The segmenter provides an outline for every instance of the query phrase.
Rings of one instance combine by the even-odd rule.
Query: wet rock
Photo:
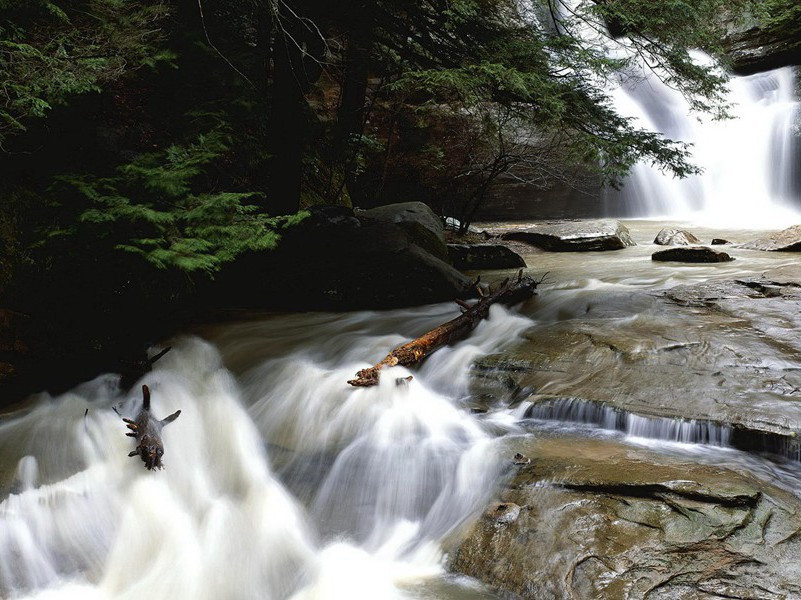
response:
[[[518,465],[525,465],[530,463],[531,459],[518,452],[514,455],[513,460],[513,464]]]
[[[731,62],[732,67],[737,74],[746,75],[774,69],[785,66],[801,64],[801,30],[788,20],[785,24],[766,26],[754,21],[749,26],[734,30],[723,39],[723,46]]]
[[[537,456],[537,461],[520,469],[501,495],[504,504],[531,507],[519,512],[516,519],[500,526],[490,518],[479,519],[451,554],[450,570],[475,577],[504,593],[523,598],[703,598],[713,594],[741,598],[784,598],[801,596],[801,569],[793,558],[801,549],[801,501],[792,494],[725,466],[707,466],[609,440],[542,438],[515,442],[522,451]]]
[[[796,225],[781,231],[739,246],[740,248],[753,249],[767,251],[790,251],[794,252],[801,251],[801,225]]]
[[[471,372],[471,392],[489,404],[501,402],[552,402],[556,399],[582,399],[588,407],[594,402],[641,417],[672,419],[684,422],[729,424],[733,430],[732,446],[772,450],[761,445],[772,438],[776,443],[795,440],[801,426],[801,372],[787,356],[801,356],[801,285],[792,279],[773,277],[708,282],[674,287],[663,295],[627,290],[594,290],[591,298],[580,296],[559,305],[559,322],[551,321],[548,314],[524,334],[521,341],[503,352],[479,358]],[[779,453],[801,458],[797,442]]]
[[[691,233],[684,230],[664,228],[657,235],[654,241],[654,244],[661,245],[688,245],[701,244],[700,240]]]
[[[711,245],[724,245],[731,244],[731,242],[725,239],[721,238],[713,238],[711,242]]]
[[[734,260],[730,255],[724,252],[704,246],[681,246],[655,252],[652,256],[652,261],[667,262],[710,263],[727,262]]]
[[[598,220],[596,221],[560,221],[539,223],[521,230],[511,231],[502,235],[503,239],[521,241],[548,251],[564,252],[575,251],[583,252],[594,251],[617,250],[636,245],[632,239],[628,229],[618,221],[612,220]]]
[[[522,257],[507,247],[499,244],[448,244],[448,250],[452,264],[458,269],[467,270],[484,270],[526,268],[526,263]]]
[[[495,523],[502,524],[512,523],[518,519],[521,511],[521,507],[514,503],[503,502],[505,503],[496,503],[489,508],[485,514],[487,518]]]

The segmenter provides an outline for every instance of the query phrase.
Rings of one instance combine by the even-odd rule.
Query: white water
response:
[[[795,82],[793,69],[788,67],[746,77],[734,77],[730,80],[728,100],[732,106],[732,119],[717,121],[691,113],[688,103],[677,91],[669,87],[651,73],[643,74],[643,79],[633,84],[623,83],[612,88],[615,107],[623,115],[632,117],[645,129],[662,133],[669,138],[692,144],[692,162],[703,169],[703,174],[683,179],[674,178],[647,164],[637,164],[621,192],[607,191],[607,205],[613,211],[641,217],[670,218],[723,227],[784,227],[801,222],[798,163],[801,159],[797,126],[799,103],[794,96]]]
[[[419,597],[418,586],[442,576],[443,540],[490,501],[504,466],[493,439],[453,392],[462,389],[467,368],[475,357],[513,341],[531,322],[497,306],[469,340],[436,354],[408,386],[394,385],[403,369],[389,370],[378,388],[354,389],[345,383],[369,359],[377,359],[405,338],[393,332],[398,322],[424,331],[454,311],[443,305],[413,311],[289,316],[227,327],[219,331],[218,348],[195,337],[182,340],[143,381],[151,387],[157,417],[181,408],[181,418],[163,430],[166,470],[149,472],[138,459],[126,457],[132,443],[112,406],[119,406],[123,415],[135,412],[140,401],[137,392],[118,398],[112,377],[103,377],[58,398],[45,397],[23,415],[0,422],[0,465],[18,465],[17,474],[0,472],[0,484],[12,487],[0,495],[0,598],[160,599],[360,599]],[[238,380],[222,365],[222,358],[242,371]]]
[[[632,59],[626,72],[603,82],[618,113],[632,119],[636,126],[691,145],[691,162],[702,169],[701,175],[678,179],[646,163],[637,164],[619,192],[611,188],[604,191],[604,204],[608,216],[678,220],[723,228],[782,228],[801,222],[801,105],[796,95],[796,83],[793,68],[789,67],[745,77],[730,77],[726,99],[732,119],[713,120],[710,116],[693,111],[682,94],[664,82],[655,71],[641,60],[626,39],[612,40],[603,23],[586,10],[587,0],[560,0],[557,5],[565,27],[592,46],[603,48],[607,56]],[[711,58],[696,51],[692,57],[700,64],[712,64]],[[585,20],[571,20],[571,15],[581,15]]]

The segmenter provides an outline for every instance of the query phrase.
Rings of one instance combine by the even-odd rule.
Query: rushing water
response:
[[[678,179],[645,162],[636,165],[620,190],[607,189],[603,194],[607,215],[634,218],[666,218],[695,222],[717,227],[781,227],[801,218],[801,111],[794,68],[788,67],[744,77],[731,76],[725,100],[731,118],[719,120],[693,110],[686,98],[666,81],[669,75],[646,63],[625,36],[614,40],[589,7],[593,4],[584,0],[560,0],[556,4],[561,21],[556,27],[582,39],[591,47],[602,48],[608,56],[629,60],[629,66],[622,74],[603,82],[617,112],[632,119],[638,127],[690,145],[691,162],[702,169],[701,175]],[[712,59],[697,50],[692,56],[698,64],[712,65]],[[527,17],[535,24],[539,20],[529,12]],[[538,22],[550,21],[548,16]]]
[[[130,416],[141,401],[136,391],[119,397],[112,377],[102,377],[58,398],[43,397],[21,415],[0,424],[0,451],[6,495],[0,506],[0,596],[99,598],[375,598],[418,597],[420,581],[436,581],[442,570],[440,541],[488,502],[503,468],[490,435],[458,402],[466,389],[467,367],[475,357],[511,342],[531,321],[498,307],[468,341],[437,354],[407,386],[396,386],[391,372],[376,389],[351,389],[345,382],[370,359],[404,340],[396,331],[400,322],[417,334],[453,315],[452,305],[385,313],[282,316],[223,328],[216,332],[217,346],[193,337],[182,339],[144,382],[151,386],[155,414],[162,416],[181,408],[181,418],[164,431],[166,471],[147,472],[139,460],[126,457],[131,443],[112,407]],[[471,586],[457,585],[439,593],[469,598]]]
[[[148,472],[138,459],[126,457],[132,443],[113,407],[130,416],[140,404],[139,388],[120,396],[114,376],[103,376],[57,398],[43,396],[0,422],[0,592],[2,598],[268,598],[272,599],[485,598],[489,594],[471,581],[447,576],[444,553],[463,525],[483,510],[507,476],[510,460],[503,442],[512,435],[617,436],[625,443],[650,444],[660,451],[685,453],[694,460],[746,470],[793,490],[801,480],[800,467],[727,449],[728,428],[710,423],[646,418],[568,401],[541,406],[493,404],[478,413],[468,385],[469,366],[479,357],[515,345],[524,331],[551,323],[571,324],[587,314],[589,297],[612,323],[639,318],[645,309],[633,294],[716,277],[762,273],[767,269],[797,269],[794,257],[740,250],[736,264],[692,267],[652,265],[647,244],[619,252],[576,255],[533,253],[527,260],[552,273],[540,299],[526,305],[524,314],[497,307],[467,340],[434,354],[407,386],[394,384],[406,371],[389,372],[377,388],[353,389],[345,383],[354,373],[398,344],[455,315],[455,307],[449,304],[402,310],[340,314],[274,315],[216,326],[177,341],[174,348],[143,381],[153,390],[153,409],[159,418],[181,408],[181,418],[164,430],[165,471]],[[657,224],[633,223],[638,243],[652,240]],[[607,366],[588,364],[578,376],[593,382]],[[649,385],[670,386],[672,382],[655,379]],[[670,327],[674,315],[659,316]]]
[[[623,82],[613,88],[615,107],[620,113],[633,118],[645,129],[662,133],[671,139],[690,143],[693,162],[704,170],[702,174],[684,179],[674,178],[647,164],[637,164],[620,192],[608,190],[607,199],[611,212],[633,216],[685,219],[721,226],[780,226],[799,219],[801,205],[800,172],[801,153],[799,125],[799,102],[795,96],[796,84],[793,67],[786,67],[774,71],[730,79],[727,101],[731,104],[731,119],[716,121],[692,113],[687,102],[680,94],[651,73],[645,73],[635,82]]]

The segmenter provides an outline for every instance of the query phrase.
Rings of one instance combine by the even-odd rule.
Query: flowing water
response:
[[[141,381],[152,389],[154,411],[159,418],[181,408],[181,417],[164,430],[166,470],[148,472],[138,459],[126,457],[132,443],[113,408],[132,416],[141,402],[138,390],[119,395],[114,375],[101,377],[59,397],[42,396],[0,422],[0,595],[4,598],[379,598],[483,598],[492,596],[471,580],[446,575],[446,553],[467,523],[485,508],[509,474],[511,461],[504,443],[513,437],[551,435],[573,439],[601,435],[718,465],[729,464],[790,489],[801,489],[799,464],[728,449],[727,427],[698,421],[646,419],[569,403],[544,408],[502,400],[475,410],[480,403],[469,388],[470,365],[482,356],[513,348],[530,328],[574,323],[587,314],[616,323],[645,317],[650,309],[633,298],[682,283],[796,268],[796,257],[741,250],[735,263],[707,266],[652,265],[649,256],[656,223],[631,223],[640,246],[619,252],[576,255],[533,253],[526,258],[536,271],[552,271],[540,297],[517,311],[496,307],[467,340],[435,353],[405,386],[394,383],[406,370],[389,371],[376,388],[352,389],[345,383],[355,372],[400,343],[454,316],[451,304],[392,311],[333,314],[269,315],[207,328],[198,336],[187,336]],[[591,381],[601,377],[606,366],[600,363],[575,374]],[[667,328],[684,325],[672,312],[659,317]],[[668,389],[674,382],[655,379],[648,384]],[[799,356],[788,355],[783,359],[801,368]]]
[[[794,68],[785,68],[745,77],[731,77],[727,100],[731,105],[731,119],[714,121],[691,112],[688,103],[680,94],[649,72],[636,82],[624,81],[613,90],[614,105],[621,114],[632,117],[645,129],[662,133],[669,138],[691,144],[692,162],[704,170],[701,175],[678,180],[648,164],[638,163],[620,192],[607,190],[606,199],[612,213],[643,217],[669,218],[694,221],[716,226],[755,227],[781,227],[799,220],[801,213],[801,197],[799,165],[801,161],[801,134]]]
[[[581,39],[591,47],[602,48],[607,56],[630,61],[628,68],[620,75],[602,83],[610,97],[615,110],[643,129],[662,134],[669,139],[689,144],[691,162],[702,170],[700,175],[677,179],[644,162],[637,164],[620,190],[606,189],[603,194],[606,215],[619,217],[669,219],[693,222],[716,227],[751,227],[780,228],[801,220],[801,113],[795,69],[787,67],[749,76],[731,76],[725,100],[730,118],[719,120],[693,110],[685,97],[667,82],[669,76],[646,63],[626,38],[612,39],[603,23],[593,16],[590,3],[583,0],[560,0],[556,4],[561,21],[556,27]],[[712,59],[698,50],[691,54],[697,64],[713,65]]]
[[[114,375],[103,376],[59,397],[41,396],[0,421],[0,598],[161,599],[293,599],[492,598],[478,583],[446,574],[447,552],[468,523],[484,510],[511,471],[505,441],[518,436],[556,436],[572,442],[599,435],[707,464],[730,466],[792,491],[801,490],[799,462],[730,449],[732,429],[728,423],[702,417],[672,418],[637,413],[637,392],[617,391],[614,406],[568,399],[538,404],[509,397],[483,406],[470,387],[470,367],[477,358],[514,347],[528,329],[562,327],[566,335],[591,325],[634,332],[633,354],[650,351],[642,327],[676,330],[677,349],[697,345],[710,360],[724,361],[726,343],[737,341],[770,363],[756,367],[801,371],[801,351],[789,339],[782,354],[764,357],[760,339],[746,338],[729,322],[712,334],[693,324],[693,314],[664,310],[655,294],[674,285],[779,271],[799,277],[796,257],[738,250],[736,262],[709,266],[652,265],[649,242],[662,224],[631,223],[640,246],[619,252],[557,255],[536,252],[525,258],[536,273],[551,272],[539,298],[518,312],[496,307],[470,338],[432,356],[407,385],[395,385],[404,369],[389,370],[377,388],[353,389],[345,381],[393,347],[456,315],[450,304],[395,311],[340,314],[267,315],[207,329],[174,342],[174,348],[132,392],[121,394]],[[679,182],[639,165],[622,193],[626,214],[652,217],[663,214],[756,228],[758,220],[796,219],[798,147],[791,131],[798,109],[791,70],[734,79],[730,87],[737,121],[699,124],[676,93],[648,74],[634,86],[622,82],[612,91],[619,109],[649,128],[692,143],[705,175]],[[154,412],[161,417],[181,408],[181,418],[164,430],[166,470],[149,472],[127,455],[132,445],[114,408],[129,417],[138,411],[142,383],[152,388]],[[551,392],[605,386],[610,364],[598,352],[572,373],[547,373],[543,388]],[[655,371],[646,385],[663,395],[694,392]],[[759,232],[695,230],[696,235],[746,241]],[[785,411],[790,429],[801,425],[795,403],[765,403],[772,410]],[[744,397],[757,392],[738,379],[730,394]],[[796,323],[786,314],[785,334],[791,339]],[[721,376],[737,372],[737,363],[720,366]],[[697,339],[684,341],[682,331],[693,331]]]

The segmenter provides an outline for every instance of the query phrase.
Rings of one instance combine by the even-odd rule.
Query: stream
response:
[[[451,303],[381,312],[250,315],[237,322],[208,326],[171,342],[175,346],[129,394],[118,393],[116,375],[104,375],[56,398],[43,393],[0,421],[0,598],[144,598],[423,598],[474,599],[496,597],[474,578],[449,573],[450,554],[514,475],[513,450],[523,443],[536,463],[539,444],[580,454],[645,452],[665,459],[747,475],[752,485],[783,489],[794,497],[801,488],[801,464],[790,456],[732,447],[727,422],[759,427],[743,407],[750,397],[775,425],[761,427],[768,433],[799,429],[801,418],[793,389],[801,367],[801,351],[795,338],[796,304],[771,316],[777,325],[770,337],[734,319],[668,301],[662,291],[699,282],[769,276],[801,281],[796,255],[731,249],[735,262],[710,265],[654,264],[651,241],[663,222],[627,221],[638,246],[615,252],[564,254],[533,251],[525,256],[533,275],[549,272],[538,297],[514,311],[496,306],[469,338],[430,357],[407,386],[394,383],[408,372],[399,367],[387,372],[378,388],[352,389],[345,381],[395,346],[458,314]],[[114,409],[131,417],[139,407],[143,382],[152,389],[154,413],[160,418],[180,408],[181,418],[164,430],[165,470],[148,472],[138,459],[126,456],[133,445]],[[493,359],[506,360],[541,352],[551,364],[511,391],[485,391],[479,366],[493,377]],[[690,389],[708,376],[724,380],[722,395],[738,399],[719,409],[703,388]],[[759,232],[694,229],[695,235],[745,241]],[[544,405],[545,398],[590,398],[599,405]],[[790,377],[768,394],[762,387],[776,369]],[[683,407],[649,401],[649,397],[695,397]],[[648,375],[633,382],[619,374],[637,371],[644,356]],[[676,374],[701,373],[694,382]],[[668,363],[650,361],[664,353]]]

